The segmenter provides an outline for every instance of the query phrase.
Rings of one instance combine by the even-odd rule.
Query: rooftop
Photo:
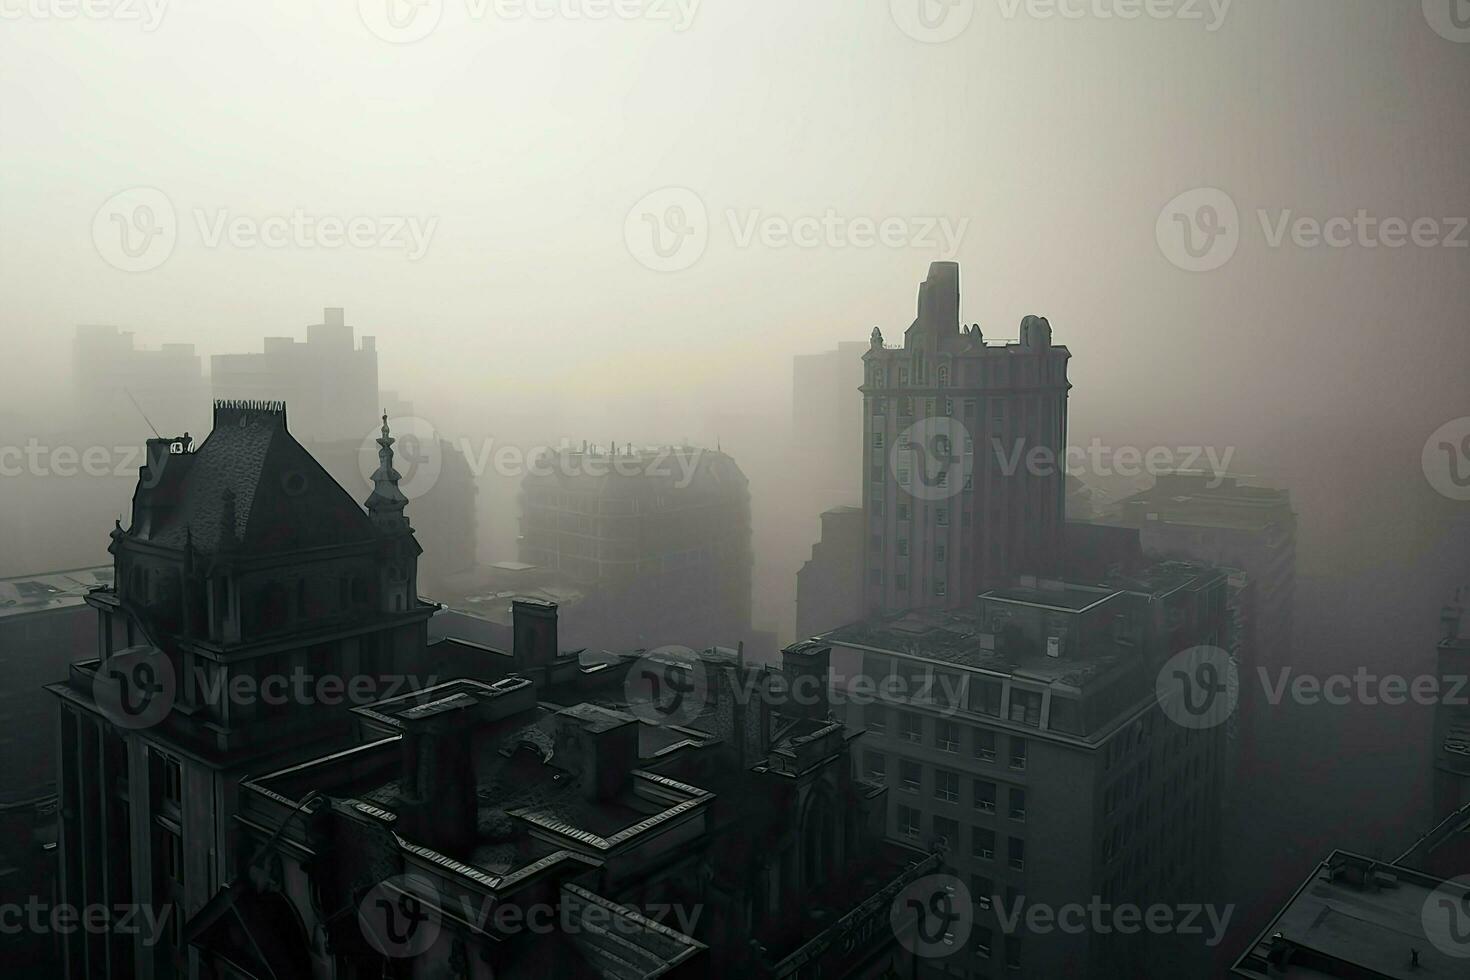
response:
[[[114,568],[110,565],[98,567],[43,573],[0,579],[0,618],[81,605],[85,600],[86,593],[95,588],[113,585]]]
[[[1014,675],[1019,674],[1039,680],[1059,682],[1079,687],[1110,672],[1125,660],[1121,653],[1097,653],[1082,659],[1048,657],[1044,653],[1020,656],[998,650],[995,636],[986,630],[977,613],[965,610],[919,609],[882,617],[876,617],[841,627],[823,636],[827,641],[951,664],[960,667]]]
[[[1462,980],[1467,974],[1466,959],[1452,956],[1439,947],[1451,941],[1448,935],[1439,938],[1440,946],[1428,935],[1425,922],[1434,894],[1445,883],[1437,878],[1342,851],[1336,851],[1322,862],[1234,967],[1235,976],[1265,980],[1380,977],[1395,980]]]

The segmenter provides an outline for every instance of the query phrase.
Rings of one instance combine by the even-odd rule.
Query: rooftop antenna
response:
[[[125,393],[134,406],[153,432],[156,438],[162,438],[161,435],[148,418],[139,405],[129,390],[125,388]]]

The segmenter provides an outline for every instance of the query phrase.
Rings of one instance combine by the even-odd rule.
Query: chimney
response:
[[[555,662],[558,652],[558,608],[555,603],[539,599],[521,598],[512,601],[513,637],[513,668],[519,672],[547,668]]]
[[[135,532],[146,537],[152,530],[155,519],[171,511],[178,503],[176,474],[172,470],[186,466],[189,457],[187,437],[151,438],[146,441],[145,464],[140,470],[134,497],[133,527]],[[165,484],[165,474],[170,478]]]
[[[578,771],[579,786],[585,799],[591,802],[603,802],[617,798],[626,791],[639,761],[639,722],[632,714],[584,703],[557,712],[555,733],[556,755],[562,757],[571,756]]]
[[[814,639],[807,639],[788,646],[782,650],[782,667],[789,693],[788,707],[782,714],[822,721],[830,717],[829,675],[831,646]]]
[[[461,692],[411,708],[399,715],[404,731],[402,746],[406,812],[402,815],[405,835],[449,856],[465,854],[473,843],[477,820],[477,800],[471,741],[466,730],[474,717],[473,709],[478,703],[474,697]]]
[[[382,703],[365,708],[371,727],[403,731],[401,744],[403,803],[401,832],[411,840],[453,857],[467,854],[477,838],[478,803],[473,734],[477,728],[536,708],[535,686],[525,678],[509,678],[489,685],[465,680],[451,682],[438,689],[439,696],[398,711],[384,712]],[[422,698],[424,692],[404,698]]]

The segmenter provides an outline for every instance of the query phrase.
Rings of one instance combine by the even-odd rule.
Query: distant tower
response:
[[[863,610],[888,611],[927,606],[967,607],[982,590],[1007,584],[1020,574],[1058,575],[1064,516],[1069,351],[1053,344],[1047,320],[1029,315],[1021,322],[1019,341],[986,345],[978,328],[961,329],[959,267],[955,262],[934,262],[919,289],[916,318],[904,332],[902,348],[887,348],[875,328],[865,355],[863,506],[865,512]]]
[[[374,490],[365,502],[370,519],[383,539],[380,579],[381,612],[400,612],[410,609],[417,597],[417,560],[422,550],[418,544],[408,518],[404,512],[408,500],[399,486],[400,475],[394,467],[393,445],[396,440],[391,436],[385,409],[382,419],[381,434],[377,441],[379,447],[379,466],[372,476]]]

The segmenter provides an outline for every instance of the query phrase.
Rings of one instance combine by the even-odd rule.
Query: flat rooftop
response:
[[[877,617],[844,626],[825,634],[823,638],[834,644],[855,646],[900,656],[905,656],[963,667],[1082,687],[1090,681],[1110,672],[1125,660],[1122,653],[1095,653],[1084,659],[1053,658],[1042,654],[1019,656],[995,650],[995,638],[986,630],[977,613],[963,610],[920,609],[885,617]]]
[[[96,567],[43,573],[0,579],[0,618],[47,610],[64,608],[83,604],[87,593],[93,589],[114,584],[114,568],[110,565]]]
[[[1435,944],[1425,926],[1425,910],[1443,881],[1396,865],[1383,864],[1349,852],[1337,851],[1323,861],[1234,967],[1234,976],[1267,980],[1380,977],[1396,980],[1463,980],[1470,972],[1470,959],[1452,956]],[[1413,950],[1419,951],[1418,966],[1413,965]],[[1464,953],[1470,953],[1470,943],[1463,943]]]

